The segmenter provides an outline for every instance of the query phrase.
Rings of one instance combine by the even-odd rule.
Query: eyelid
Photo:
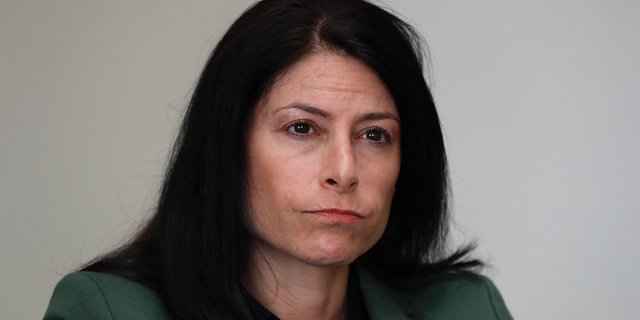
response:
[[[368,133],[375,130],[379,131],[383,134],[384,138],[384,140],[380,141],[368,140],[370,139],[363,138],[366,140],[370,143],[379,144],[377,145],[387,144],[391,142],[393,140],[391,135],[388,130],[386,130],[383,128],[376,126],[372,126],[364,129],[359,133],[358,137],[362,137]]]
[[[317,134],[318,132],[318,127],[313,121],[305,119],[299,119],[297,120],[291,121],[284,125],[282,129],[288,133],[294,136],[299,137],[306,137],[313,134]],[[312,131],[308,133],[299,133],[289,130],[292,127],[299,124],[304,124],[309,125],[309,126]]]

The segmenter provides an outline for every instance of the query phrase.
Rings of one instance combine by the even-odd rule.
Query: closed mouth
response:
[[[332,209],[325,209],[310,211],[305,211],[304,213],[312,214],[321,216],[326,218],[332,221],[341,223],[348,224],[352,223],[363,218],[362,216],[356,212],[349,210],[336,209],[330,208]]]

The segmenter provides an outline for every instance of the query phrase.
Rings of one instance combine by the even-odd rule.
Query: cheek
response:
[[[393,196],[393,192],[400,170],[400,159],[399,150],[396,152],[391,152],[384,154],[367,154],[362,157],[362,163],[359,167],[358,171],[362,188],[366,189],[367,196],[373,201],[390,203]]]
[[[400,169],[400,156],[393,153],[391,155],[387,154],[386,157],[376,156],[369,156],[364,163],[359,169],[360,181],[360,196],[363,201],[375,209],[377,217],[374,225],[370,227],[371,232],[370,236],[372,237],[369,242],[371,246],[377,242],[384,231],[387,224],[394,193],[394,189]]]
[[[310,172],[310,164],[303,162],[301,158],[289,154],[284,150],[278,150],[278,148],[260,148],[263,150],[254,150],[249,169],[249,182],[251,187],[252,199],[252,204],[254,211],[262,212],[276,219],[295,206],[296,200],[308,191],[312,178]]]
[[[391,156],[373,163],[377,165],[368,165],[366,171],[361,176],[367,180],[360,181],[364,183],[361,185],[367,189],[365,197],[367,201],[374,204],[379,211],[380,218],[379,225],[384,231],[390,212],[391,204],[393,200],[395,186],[400,168],[400,157]]]

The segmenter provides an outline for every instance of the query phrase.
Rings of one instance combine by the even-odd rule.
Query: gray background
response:
[[[495,266],[485,272],[497,283],[514,317],[521,319],[637,319],[640,314],[640,255],[639,251],[640,163],[639,137],[640,101],[640,1],[422,1],[398,0],[387,4],[419,26],[432,51],[433,90],[444,126],[454,185],[456,220],[454,235],[457,241],[479,239],[478,255]],[[4,1],[0,2],[0,311],[3,319],[36,319],[42,316],[56,282],[74,267],[124,240],[152,208],[167,153],[192,86],[208,54],[227,26],[251,1],[178,2],[174,1]]]

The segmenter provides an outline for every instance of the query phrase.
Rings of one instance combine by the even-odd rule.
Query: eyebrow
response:
[[[319,108],[307,104],[297,103],[297,102],[278,109],[273,112],[273,114],[286,109],[297,109],[313,114],[318,115],[324,118],[331,119],[334,117],[328,112]],[[385,111],[386,112],[374,112],[365,114],[358,117],[356,121],[376,120],[392,119],[400,123],[400,119],[393,114]]]
[[[286,109],[297,109],[326,118],[331,119],[332,117],[330,113],[319,108],[315,107],[305,104],[297,103],[297,102],[278,109],[273,112],[273,114]]]
[[[399,119],[393,114],[389,112],[374,112],[372,113],[368,113],[358,117],[358,121],[375,120],[380,120],[389,119],[394,120],[400,123],[400,119]]]

